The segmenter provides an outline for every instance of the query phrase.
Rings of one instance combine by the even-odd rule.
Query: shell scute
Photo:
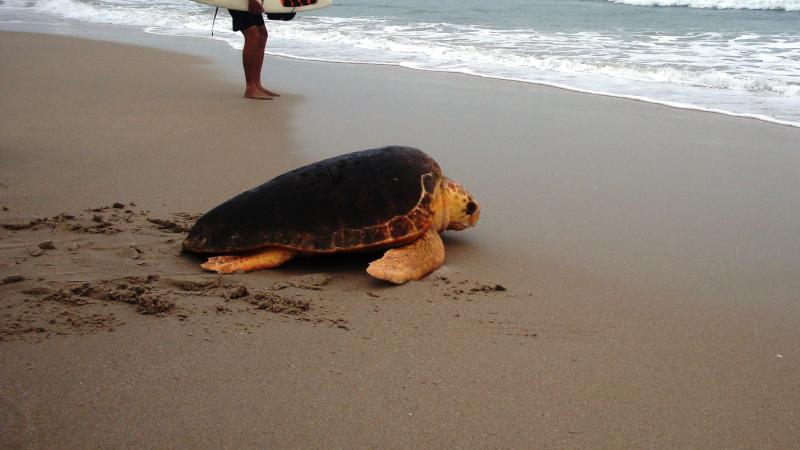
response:
[[[390,232],[392,238],[401,238],[411,233],[412,231],[416,231],[412,223],[408,218],[404,216],[400,216],[392,220],[388,225]]]
[[[417,230],[423,230],[428,223],[432,220],[431,214],[425,210],[421,208],[417,208],[410,213],[407,217],[411,220]]]
[[[364,231],[359,229],[346,229],[341,232],[342,236],[342,240],[336,242],[336,247],[340,249],[344,249],[353,248],[357,246],[363,242],[364,236]]]
[[[388,231],[387,227],[384,225],[380,225],[378,226],[370,227],[364,230],[363,235],[362,242],[375,243],[386,241],[390,237]]]

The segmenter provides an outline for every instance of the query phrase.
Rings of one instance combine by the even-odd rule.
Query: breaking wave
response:
[[[769,10],[800,11],[800,0],[606,0],[612,3],[624,4],[638,6],[683,7],[707,9],[736,9]]]

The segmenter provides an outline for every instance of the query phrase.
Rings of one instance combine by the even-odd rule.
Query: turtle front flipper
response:
[[[443,264],[445,257],[444,245],[437,231],[432,226],[421,238],[408,245],[386,251],[383,257],[370,263],[367,269],[367,273],[376,278],[398,284],[402,284],[410,280],[418,280],[439,268]]]
[[[298,252],[293,250],[274,247],[262,250],[252,253],[241,255],[227,255],[212,257],[208,259],[205,263],[201,264],[201,268],[219,273],[225,273],[246,272],[277,267],[294,257]]]

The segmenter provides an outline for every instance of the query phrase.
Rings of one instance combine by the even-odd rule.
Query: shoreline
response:
[[[800,130],[751,120],[469,76],[267,58],[264,85],[284,95],[267,103],[241,99],[241,55],[201,41],[127,34],[110,28],[101,32],[149,46],[26,33],[0,33],[1,68],[0,101],[0,294],[4,308],[0,318],[0,446],[29,448],[68,447],[316,448],[423,447],[581,448],[636,447],[787,448],[800,439],[798,379],[800,375],[800,259],[796,238],[800,223],[800,156],[796,148]],[[375,254],[300,258],[279,269],[221,277],[199,270],[199,259],[180,253],[180,241],[198,215],[228,198],[298,166],[341,153],[392,144],[417,146],[436,158],[446,174],[467,187],[481,205],[481,221],[474,229],[444,234],[446,265],[421,281],[395,287],[372,280],[363,271]]]
[[[266,52],[268,56],[302,61],[327,63],[332,64],[344,64],[378,66],[383,66],[409,70],[467,76],[500,81],[532,85],[558,89],[570,92],[584,94],[635,101],[650,104],[684,110],[694,111],[755,120],[772,124],[796,128],[800,128],[800,122],[790,122],[763,115],[748,113],[737,113],[720,109],[708,108],[692,104],[659,100],[631,95],[609,93],[578,88],[560,84],[511,78],[505,78],[475,73],[443,70],[409,67],[401,64],[328,60],[298,57],[287,55]]]
[[[282,58],[299,61],[335,64],[361,65],[383,67],[390,67],[407,70],[458,75],[559,89],[576,93],[622,99],[640,102],[684,110],[696,111],[754,120],[787,127],[800,128],[800,122],[795,122],[784,120],[761,114],[751,113],[739,113],[723,109],[700,106],[689,103],[662,100],[641,96],[611,93],[600,90],[585,89],[564,84],[502,77],[462,71],[431,69],[412,67],[398,63],[343,61],[301,57],[266,51],[266,56],[274,58]],[[79,22],[70,22],[67,27],[126,28],[128,32],[139,33],[166,38],[185,38],[219,42],[240,52],[228,42],[211,37],[180,35],[175,35],[145,30],[134,26],[125,26],[90,24]],[[80,36],[83,32],[72,30],[65,33],[69,35]],[[6,25],[13,29],[16,24],[10,23],[0,24],[0,31]],[[48,23],[41,23],[48,28],[56,25]]]

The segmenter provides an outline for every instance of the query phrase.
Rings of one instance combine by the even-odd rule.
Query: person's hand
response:
[[[263,14],[264,10],[262,5],[260,1],[256,0],[249,0],[248,5],[249,12],[252,14]]]

